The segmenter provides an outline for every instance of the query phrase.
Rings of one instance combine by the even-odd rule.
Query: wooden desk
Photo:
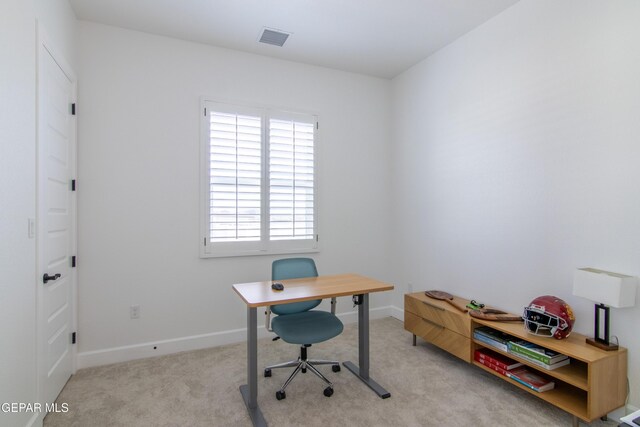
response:
[[[259,408],[257,397],[257,307],[352,295],[358,307],[359,353],[359,367],[349,361],[343,362],[344,366],[364,382],[382,398],[390,398],[390,393],[372,379],[369,374],[369,293],[392,290],[394,286],[379,281],[355,274],[342,274],[344,275],[325,276],[277,281],[285,285],[284,291],[275,291],[271,289],[272,280],[232,285],[234,290],[247,305],[247,344],[248,384],[240,385],[240,392],[246,405],[254,426],[266,426],[267,424]]]

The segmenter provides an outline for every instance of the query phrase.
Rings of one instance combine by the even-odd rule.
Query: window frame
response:
[[[201,101],[200,116],[201,120],[200,149],[200,234],[199,245],[201,258],[210,258],[309,253],[319,252],[319,208],[318,179],[319,173],[318,138],[319,130],[317,113],[286,108],[221,101],[211,97],[202,97]],[[212,243],[210,236],[210,111],[237,114],[259,115],[261,119],[261,229],[259,241],[241,242],[226,242]],[[314,228],[313,239],[270,240],[270,214],[269,210],[270,198],[269,171],[269,119],[299,120],[308,123],[311,118],[313,125],[313,208]]]

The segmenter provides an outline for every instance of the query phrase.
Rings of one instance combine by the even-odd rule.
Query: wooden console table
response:
[[[627,393],[627,350],[621,347],[616,351],[604,351],[585,343],[585,335],[573,333],[566,339],[560,340],[532,335],[525,331],[522,322],[499,322],[476,319],[456,309],[443,301],[431,299],[422,292],[405,294],[405,329],[413,334],[414,340],[418,336],[462,359],[496,376],[573,415],[573,425],[578,426],[578,419],[590,422],[624,405]],[[566,355],[571,358],[570,364],[554,370],[545,370],[514,354],[505,352],[473,339],[473,330],[483,325]],[[544,392],[536,392],[494,371],[475,361],[473,357],[475,349],[489,348],[521,362],[548,377],[552,378],[556,385],[554,389]],[[465,305],[468,301],[456,297],[456,302]]]

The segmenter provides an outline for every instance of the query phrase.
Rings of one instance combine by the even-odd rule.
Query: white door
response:
[[[75,293],[76,273],[72,266],[75,247],[75,193],[71,183],[75,173],[75,119],[72,113],[72,105],[75,95],[75,79],[68,69],[66,73],[61,66],[62,61],[57,61],[46,42],[41,38],[38,54],[38,217],[37,223],[38,269],[38,341],[39,393],[41,403],[53,403],[75,369],[75,356],[72,343],[75,321]]]

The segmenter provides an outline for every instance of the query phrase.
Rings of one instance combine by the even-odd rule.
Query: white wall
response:
[[[0,255],[1,268],[0,281],[0,320],[2,335],[0,342],[0,402],[34,402],[36,397],[35,320],[35,240],[27,239],[27,217],[35,218],[35,32],[34,7],[32,3],[18,0],[2,2],[0,8],[0,44],[2,63],[0,67],[0,148],[0,234],[1,238]],[[0,412],[0,425],[25,425],[32,414],[5,414]]]
[[[319,149],[320,253],[313,255],[322,274],[357,272],[384,280],[388,278],[389,169],[388,158],[390,81],[248,54],[85,22],[79,24],[79,307],[80,366],[151,355],[236,339],[245,340],[245,335],[237,330],[246,327],[246,308],[232,289],[231,284],[269,278],[272,257],[199,259],[199,155],[200,97],[206,95],[222,100],[272,105],[318,112],[320,120]],[[141,306],[140,320],[130,320],[128,308],[135,303]],[[140,344],[193,337],[174,344],[163,342],[156,350]],[[388,306],[391,296],[372,297],[372,306]],[[339,301],[339,311],[353,311],[350,301]]]
[[[57,50],[56,54],[62,57],[75,72],[77,61],[76,43],[77,33],[77,21],[73,10],[67,0],[35,0],[36,14],[40,27],[44,28],[50,41]]]
[[[551,294],[564,298],[573,308],[577,318],[575,330],[592,335],[593,303],[572,296],[572,275],[575,268],[587,266],[640,276],[640,119],[640,1],[524,0],[392,80],[394,203],[398,208],[394,216],[396,292],[394,300],[398,307],[409,282],[416,289],[441,289],[519,313],[536,295]],[[637,332],[640,316],[640,306],[630,309],[612,309],[612,331],[629,350],[630,405],[640,406],[640,342]]]
[[[2,64],[0,68],[0,237],[0,320],[2,335],[0,342],[0,403],[17,402],[32,403],[37,401],[36,342],[36,241],[27,237],[27,219],[36,216],[36,19],[47,28],[50,38],[59,51],[70,55],[69,61],[73,61],[73,34],[75,26],[75,18],[66,0],[38,1],[11,0],[0,2],[0,52]],[[0,412],[0,426],[23,426],[32,422],[40,425],[43,419],[36,414],[26,412],[11,413]]]

